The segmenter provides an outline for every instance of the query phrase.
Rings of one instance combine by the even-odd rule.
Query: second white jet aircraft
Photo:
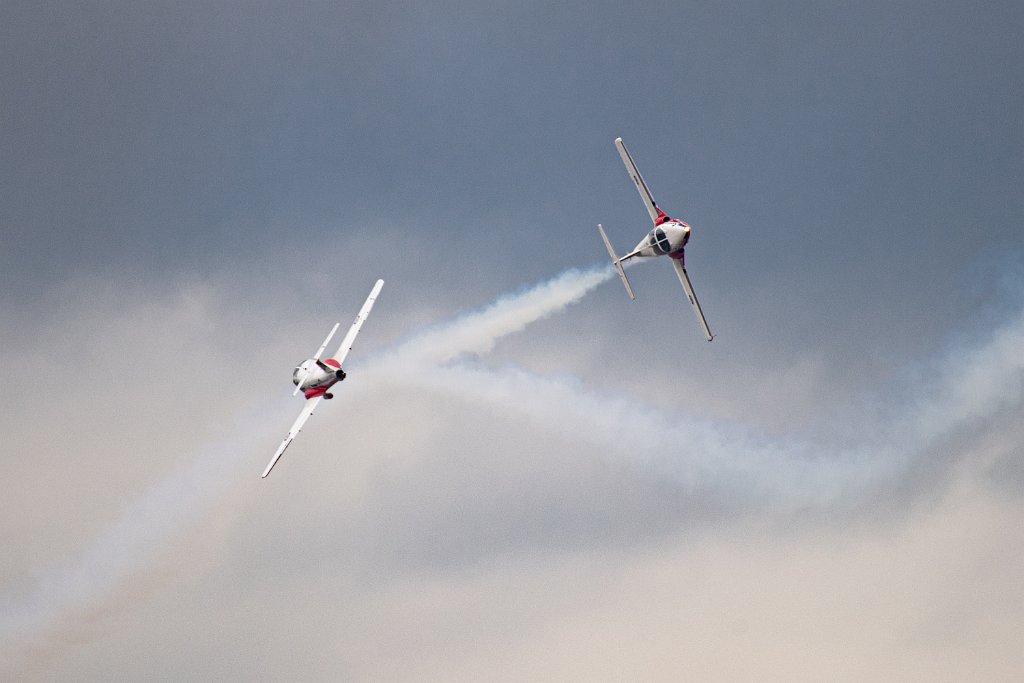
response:
[[[654,224],[653,228],[634,250],[621,258],[616,255],[601,225],[597,226],[615,267],[631,299],[635,300],[635,295],[622,267],[621,263],[633,257],[654,257],[664,255],[669,256],[681,283],[702,327],[706,339],[710,342],[713,337],[689,279],[684,262],[684,248],[690,238],[691,226],[680,220],[671,218],[658,207],[632,159],[621,138],[616,138],[615,144],[631,178],[636,186]]]
[[[292,382],[296,385],[293,395],[303,392],[306,400],[305,406],[280,445],[262,475],[265,479],[322,399],[330,399],[334,396],[327,391],[335,384],[345,379],[346,374],[342,369],[342,365],[353,345],[355,339],[372,308],[384,284],[383,280],[378,280],[355,319],[350,329],[334,357],[321,361],[320,358],[341,323],[336,323],[316,354],[310,359],[304,361],[293,370]]]

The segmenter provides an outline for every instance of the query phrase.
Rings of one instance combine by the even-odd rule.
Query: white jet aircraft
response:
[[[355,319],[350,329],[334,357],[321,361],[320,358],[341,323],[336,323],[327,337],[313,358],[303,361],[293,372],[292,381],[296,386],[293,395],[303,390],[306,404],[261,476],[265,478],[294,439],[322,399],[332,399],[333,395],[327,391],[335,384],[345,379],[346,375],[342,368],[342,364],[352,347],[355,339],[372,308],[376,299],[384,284],[383,280],[378,280]]]
[[[712,341],[713,337],[689,279],[684,263],[684,248],[690,237],[691,227],[683,221],[671,218],[658,207],[632,159],[621,138],[616,138],[615,144],[631,178],[635,184],[654,224],[653,228],[634,250],[621,258],[616,255],[601,224],[598,228],[615,267],[631,299],[635,300],[635,295],[623,269],[621,263],[633,257],[654,257],[664,255],[669,256],[681,283],[702,327],[707,341]]]

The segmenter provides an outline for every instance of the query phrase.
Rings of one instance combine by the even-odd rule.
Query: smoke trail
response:
[[[862,459],[850,457],[827,459],[811,444],[797,440],[771,441],[733,423],[716,422],[679,412],[667,413],[653,404],[590,390],[573,377],[542,377],[517,367],[491,369],[475,364],[457,363],[439,367],[427,367],[388,378],[391,383],[413,386],[422,391],[451,395],[473,405],[487,404],[497,407],[502,417],[523,421],[570,443],[588,444],[595,455],[674,482],[682,492],[712,491],[725,499],[736,499],[746,506],[767,502],[796,506],[825,503],[836,499],[840,491],[859,479],[862,485],[877,473],[864,469]]]
[[[924,401],[911,420],[907,421],[906,435],[912,440],[940,429],[942,425],[953,425],[977,420],[997,410],[1008,403],[1020,401],[1024,387],[1021,374],[1024,369],[1024,313],[1018,313],[1017,317],[995,330],[988,341],[972,350],[955,350],[941,360],[937,372],[939,379],[928,393],[930,400]]]
[[[550,316],[578,301],[597,286],[611,278],[615,272],[608,266],[596,266],[585,270],[569,269],[547,281],[520,292],[504,296],[485,308],[464,314],[452,322],[437,326],[411,338],[375,362],[375,366],[413,363],[419,365],[430,363],[441,364],[466,353],[481,354],[489,352],[500,338],[521,330],[530,324]]]
[[[136,597],[147,592],[146,584],[155,587],[158,570],[153,564],[173,539],[206,513],[214,501],[222,497],[240,477],[242,464],[247,465],[255,447],[268,437],[269,407],[261,406],[242,416],[228,436],[204,449],[191,461],[175,470],[128,505],[119,519],[90,544],[72,566],[50,572],[40,578],[25,597],[4,596],[1,603],[0,640],[8,649],[0,661],[0,670],[38,666],[50,651],[68,641],[80,640],[82,626],[113,610],[128,590]]]
[[[443,392],[470,402],[499,406],[503,415],[512,415],[567,440],[592,444],[595,453],[674,480],[684,491],[709,490],[744,507],[770,501],[775,505],[796,508],[853,502],[904,475],[918,457],[930,452],[936,443],[971,427],[1005,407],[1019,404],[1024,396],[1024,311],[972,350],[955,349],[935,363],[937,370],[925,385],[910,388],[912,397],[904,407],[876,421],[859,414],[846,417],[845,422],[861,425],[859,440],[840,448],[823,446],[794,437],[773,440],[753,434],[741,425],[707,420],[677,412],[668,414],[654,405],[591,391],[573,378],[541,377],[519,368],[489,369],[467,362],[418,369],[395,380],[429,391]]]

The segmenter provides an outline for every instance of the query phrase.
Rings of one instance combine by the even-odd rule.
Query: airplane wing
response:
[[[615,143],[621,158],[626,167],[628,173],[635,184],[653,222],[657,221],[660,212],[648,188],[631,157],[621,138],[616,138]]]
[[[703,329],[707,342],[713,341],[713,336],[710,330],[707,322],[689,279],[685,268],[681,260],[672,258],[671,261],[676,271],[678,277],[682,285]]]
[[[343,365],[344,361],[352,347],[355,339],[367,317],[372,309],[373,305],[383,286],[384,281],[380,278],[375,284],[372,290],[361,309],[357,315],[350,329],[343,340],[341,345],[333,358],[338,361],[339,366]]]
[[[297,435],[306,422],[313,413],[318,404],[322,400],[322,396],[317,396],[307,400],[305,405],[302,411],[290,429],[287,435],[279,446],[272,459],[261,476],[266,478],[279,459]]]

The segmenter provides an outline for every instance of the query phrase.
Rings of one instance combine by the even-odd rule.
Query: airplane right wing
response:
[[[621,158],[626,167],[628,173],[635,184],[651,218],[652,222],[656,222],[661,212],[657,206],[650,191],[639,172],[621,138],[616,138],[615,143]]]
[[[356,337],[373,307],[374,303],[382,288],[384,283],[383,279],[378,279],[371,291],[363,306],[357,315],[350,329],[343,340],[334,358],[341,366],[346,358],[354,343]]]
[[[713,336],[710,330],[707,322],[689,279],[685,268],[680,260],[675,258],[671,258],[672,264],[692,306],[703,329],[706,340],[711,343]]]
[[[308,399],[302,411],[291,427],[287,435],[279,446],[272,459],[261,476],[266,478],[279,459],[297,435],[306,422],[313,413],[318,404],[322,399],[322,395]]]

